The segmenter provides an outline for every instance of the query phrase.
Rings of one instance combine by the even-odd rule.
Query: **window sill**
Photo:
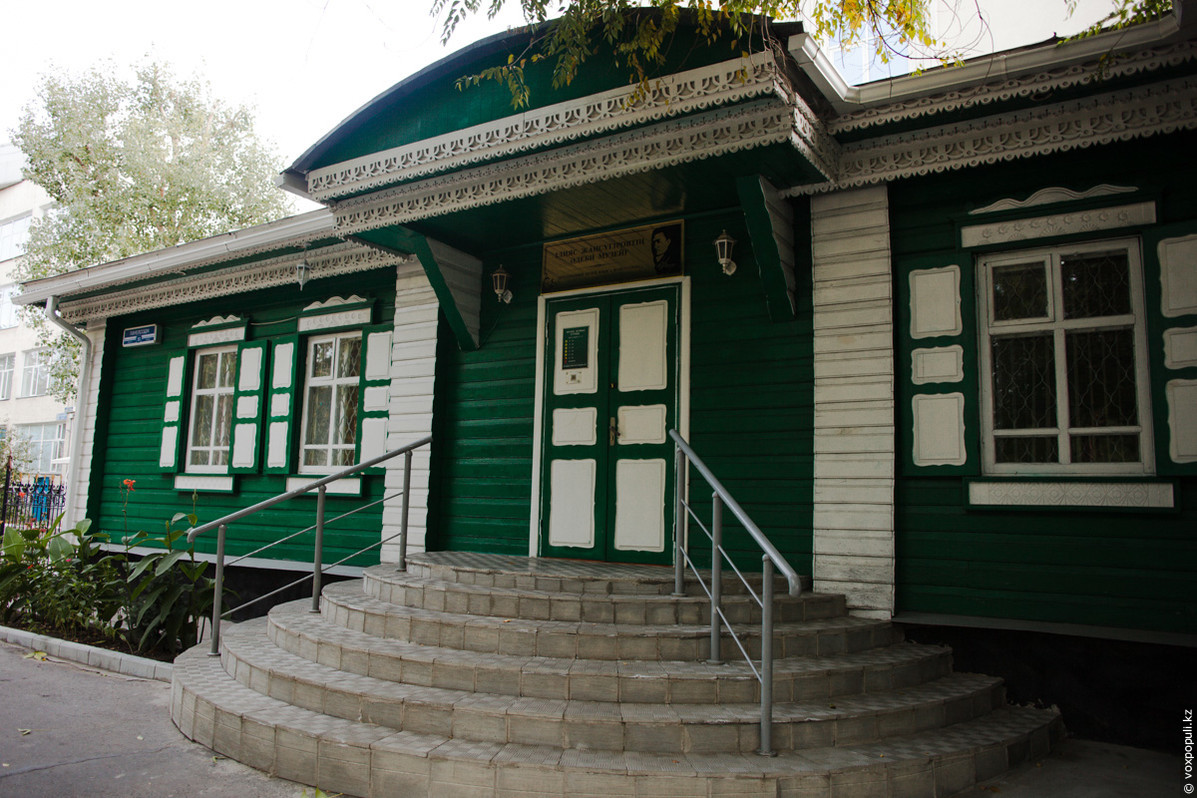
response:
[[[191,490],[202,492],[232,493],[234,489],[234,477],[230,475],[196,474],[177,474],[174,479],[174,489],[179,490]]]
[[[1074,480],[1043,478],[1014,480],[978,479],[968,481],[966,497],[968,506],[979,508],[1085,508],[1168,510],[1175,508],[1175,485],[1169,481],[1148,480],[1138,481]]]
[[[343,478],[329,483],[326,487],[326,493],[332,495],[361,496],[361,478]],[[323,478],[318,474],[288,476],[286,486],[287,492],[299,489]],[[316,496],[317,492],[313,491],[308,495]]]

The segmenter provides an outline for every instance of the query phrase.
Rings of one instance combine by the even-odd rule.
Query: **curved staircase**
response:
[[[672,569],[461,553],[414,554],[405,573],[388,564],[367,569],[363,579],[326,586],[318,615],[303,601],[277,606],[263,619],[224,628],[220,658],[197,646],[175,661],[171,717],[184,734],[226,756],[288,779],[355,796],[686,796],[886,796],[949,796],[1046,750],[1063,727],[1056,711],[1007,706],[1000,679],[952,672],[949,649],[905,642],[896,626],[847,616],[842,597],[807,593],[794,599],[780,591],[775,616],[773,757],[759,756],[759,684],[726,633],[723,665],[709,665],[709,624],[705,596],[674,597]],[[724,582],[724,610],[754,657],[759,655],[759,609],[737,582]]]

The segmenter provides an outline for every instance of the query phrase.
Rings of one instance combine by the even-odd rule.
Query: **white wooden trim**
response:
[[[1161,268],[1161,314],[1170,318],[1197,313],[1197,275],[1193,266],[1197,259],[1197,234],[1161,240],[1156,248]]]
[[[1170,458],[1177,463],[1188,463],[1197,462],[1197,414],[1192,412],[1197,403],[1197,380],[1186,380],[1178,379],[1169,381],[1165,386],[1170,434]]]
[[[1165,366],[1170,369],[1177,369],[1197,367],[1197,327],[1168,329],[1164,333]]]
[[[1156,221],[1155,202],[1143,202],[1127,205],[1079,211],[961,227],[961,241],[964,248],[1019,242],[1078,233],[1086,233],[1152,224]]]
[[[232,492],[234,487],[234,477],[196,474],[177,474],[174,478],[174,490],[190,490],[212,492]]]
[[[396,301],[389,360],[390,371],[388,427],[386,447],[389,451],[431,433],[437,336],[438,300],[421,266],[415,262],[398,265],[396,273]],[[431,455],[427,446],[413,452],[408,512],[408,553],[424,551],[426,544]],[[391,537],[400,531],[402,515],[401,498],[384,503],[380,539]],[[406,457],[391,458],[385,465],[385,492],[389,495],[402,491]],[[381,562],[398,562],[398,539],[382,546],[380,556]]]
[[[888,618],[894,609],[894,481],[895,439],[894,424],[893,283],[889,246],[889,212],[887,188],[879,187],[814,196],[811,201],[813,276],[814,373],[815,377],[813,551],[815,590],[846,594],[851,612],[860,617]]]
[[[245,340],[246,334],[246,326],[224,329],[205,332],[193,333],[188,336],[188,347],[196,347],[238,342]]]
[[[1165,482],[1129,482],[1123,483],[1052,481],[1027,482],[985,481],[973,481],[968,486],[968,501],[970,505],[995,506],[1169,508],[1175,504],[1173,484]]]
[[[340,495],[361,496],[361,479],[355,477],[335,480],[326,485],[326,493],[334,495]],[[289,476],[286,481],[286,491],[290,492],[311,484],[321,479],[318,475]],[[313,491],[307,494],[313,498],[317,496],[317,491]]]

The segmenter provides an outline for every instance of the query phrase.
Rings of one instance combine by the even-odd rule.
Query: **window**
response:
[[[0,400],[4,400],[9,399],[12,395],[12,386],[15,363],[15,355],[11,353],[0,355]]]
[[[16,425],[14,433],[29,442],[30,446],[31,469],[36,473],[49,473],[55,470],[53,461],[62,457],[65,437],[65,425],[62,421],[52,423]]]
[[[1145,473],[1152,469],[1150,430],[1142,418],[1148,405],[1141,263],[1136,241],[1114,241],[985,256],[980,260],[982,397],[985,465],[989,473]]]
[[[21,397],[30,397],[46,395],[49,391],[50,373],[49,369],[50,355],[49,350],[30,350],[23,353],[23,363]]]
[[[11,284],[0,287],[0,329],[12,328],[19,324],[19,318],[16,305],[12,301],[16,291],[16,285]]]
[[[32,214],[27,214],[0,222],[0,261],[6,260],[20,256],[24,253],[32,220]]]
[[[361,334],[354,333],[309,339],[304,390],[300,472],[331,472],[355,462],[358,396],[361,367]]]
[[[193,472],[208,472],[225,473],[228,469],[237,353],[237,347],[218,348],[196,351],[191,408],[191,419],[187,451],[186,470]]]

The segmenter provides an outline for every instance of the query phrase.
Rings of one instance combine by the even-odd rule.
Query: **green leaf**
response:
[[[23,556],[27,545],[23,536],[14,527],[8,527],[5,531],[3,538],[2,549],[3,556],[18,560]]]
[[[155,569],[155,576],[161,576],[171,569],[173,565],[188,554],[185,550],[176,550],[161,559]]]
[[[47,550],[51,561],[56,562],[71,556],[75,553],[75,547],[61,535],[56,535],[48,540]]]

